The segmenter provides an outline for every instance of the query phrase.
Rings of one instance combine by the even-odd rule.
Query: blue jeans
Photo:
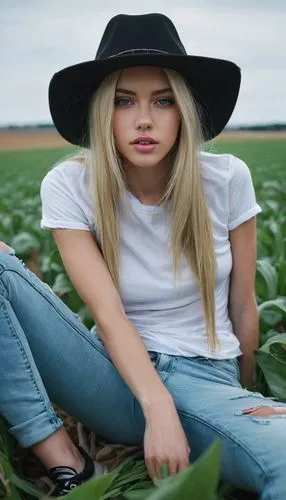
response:
[[[99,337],[83,325],[78,315],[74,313],[34,274],[14,255],[0,250],[0,412],[8,422],[10,431],[22,447],[30,447],[52,434],[64,424],[52,408],[51,401],[70,414],[108,441],[129,444],[142,444],[145,426],[144,416],[140,405],[113,364]],[[222,449],[221,478],[240,488],[260,492],[262,500],[281,500],[286,498],[286,421],[281,414],[265,418],[241,415],[241,411],[246,408],[258,406],[263,403],[268,406],[275,403],[259,394],[243,389],[239,382],[239,365],[237,359],[217,360],[201,357],[192,358],[149,352],[150,358],[166,387],[172,395],[191,448],[190,460],[194,461],[216,438],[220,439]]]

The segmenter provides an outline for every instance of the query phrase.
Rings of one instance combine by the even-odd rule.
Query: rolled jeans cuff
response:
[[[54,413],[50,413],[44,412],[34,417],[19,425],[14,426],[9,428],[9,432],[15,437],[20,446],[24,448],[28,448],[38,443],[53,434],[63,426],[63,421]]]

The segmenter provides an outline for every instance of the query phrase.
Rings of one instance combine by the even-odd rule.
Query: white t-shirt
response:
[[[186,356],[210,356],[208,348],[206,330],[199,290],[185,258],[181,282],[175,287],[172,278],[172,256],[168,249],[169,217],[162,206],[144,205],[126,189],[126,195],[131,208],[131,215],[125,216],[119,205],[119,214],[121,241],[120,268],[120,289],[122,302],[127,316],[139,333],[147,349],[168,354]],[[200,168],[205,194],[211,217],[218,268],[215,290],[215,311],[217,332],[222,348],[211,357],[218,359],[232,358],[240,355],[239,341],[233,332],[233,327],[228,314],[229,277],[232,266],[232,257],[228,232],[262,211],[261,207],[257,204],[250,170],[243,161],[229,154],[214,154],[202,152],[200,156]],[[91,194],[91,186],[89,169],[77,161],[65,161],[50,170],[43,180],[41,187],[42,211],[41,228],[67,228],[91,231],[96,239],[96,218],[93,213]]]

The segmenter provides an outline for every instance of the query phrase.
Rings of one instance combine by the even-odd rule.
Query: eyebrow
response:
[[[168,88],[165,88],[158,90],[152,92],[152,95],[157,95],[162,94],[168,92],[172,92],[172,90],[170,87],[166,87]],[[121,88],[117,88],[116,91],[117,92],[136,96],[136,92],[135,92],[131,90]]]

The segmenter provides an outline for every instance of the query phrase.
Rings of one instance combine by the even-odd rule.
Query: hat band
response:
[[[166,54],[168,55],[170,53],[160,50],[157,49],[143,48],[138,49],[134,48],[136,49],[131,49],[123,51],[120,52],[107,57],[107,58],[111,58],[126,54],[130,54],[147,53],[153,53]]]

